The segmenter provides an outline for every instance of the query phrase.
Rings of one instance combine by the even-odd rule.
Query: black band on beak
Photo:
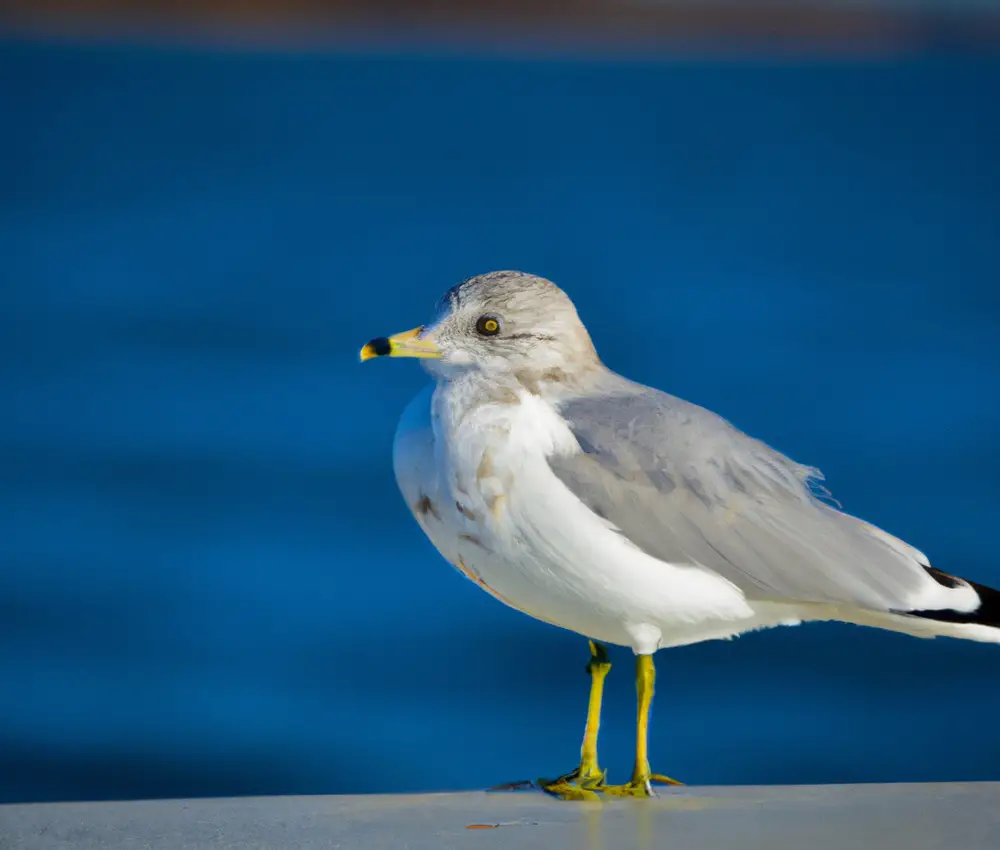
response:
[[[366,348],[370,348],[374,355],[379,357],[389,355],[391,351],[391,344],[388,338],[385,337],[373,338],[367,345]]]

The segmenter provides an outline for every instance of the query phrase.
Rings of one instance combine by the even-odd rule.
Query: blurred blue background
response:
[[[188,50],[0,41],[0,411],[0,801],[255,793],[381,792],[468,788],[565,771],[576,764],[588,683],[585,640],[510,611],[463,579],[432,551],[396,492],[389,459],[397,415],[426,379],[414,363],[357,364],[363,341],[424,322],[442,290],[470,274],[511,267],[549,276],[569,291],[610,367],[710,407],[798,460],[820,466],[843,506],[920,546],[938,567],[1000,586],[994,533],[1000,508],[1000,109],[1000,58],[952,54],[820,61],[605,61]],[[1000,647],[823,625],[764,633],[662,653],[651,744],[654,767],[695,784],[1000,779]],[[618,779],[631,769],[635,703],[629,651],[613,652],[601,757]]]

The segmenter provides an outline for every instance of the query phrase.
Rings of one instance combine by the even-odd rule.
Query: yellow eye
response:
[[[498,334],[500,330],[500,322],[497,317],[490,315],[484,315],[477,320],[476,329],[479,334],[485,336],[490,336]]]

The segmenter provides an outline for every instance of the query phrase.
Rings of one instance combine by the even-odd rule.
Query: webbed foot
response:
[[[648,773],[644,776],[634,777],[627,783],[623,785],[605,785],[597,789],[602,793],[612,796],[639,798],[657,797],[652,784],[672,785],[677,786],[685,784],[665,775]]]

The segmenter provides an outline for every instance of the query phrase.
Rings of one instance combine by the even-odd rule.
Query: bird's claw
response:
[[[537,789],[540,787],[536,780],[522,780],[504,783],[489,788],[486,790],[492,792],[499,791],[511,791]]]
[[[635,777],[629,782],[623,785],[613,786],[603,786],[597,790],[612,796],[642,798],[657,797],[656,793],[652,783],[678,786],[685,784],[668,776],[658,774],[650,774],[644,777]]]
[[[570,773],[553,780],[543,778],[538,780],[537,785],[546,793],[564,800],[587,801],[592,801],[600,799],[597,793],[601,788],[590,786],[584,782],[579,781],[577,777],[578,771]]]

